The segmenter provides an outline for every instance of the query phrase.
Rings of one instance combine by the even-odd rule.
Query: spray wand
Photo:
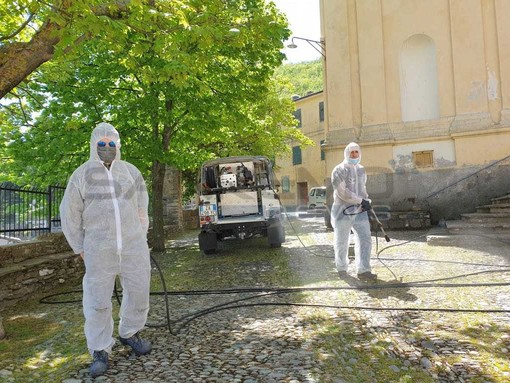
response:
[[[376,222],[379,226],[383,234],[386,241],[386,242],[390,242],[390,238],[386,233],[381,222],[380,221],[377,216],[374,209],[373,208],[369,210],[371,211],[374,218]]]

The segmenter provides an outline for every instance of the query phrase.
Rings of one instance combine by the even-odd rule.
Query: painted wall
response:
[[[351,141],[359,142],[363,151],[363,163],[382,184],[391,178],[392,192],[385,202],[400,208],[434,192],[439,184],[455,182],[462,175],[477,174],[458,185],[462,198],[449,198],[445,192],[428,202],[429,208],[439,214],[438,206],[446,207],[450,218],[474,207],[463,197],[470,196],[472,201],[486,200],[510,190],[503,176],[508,169],[504,161],[479,172],[486,167],[510,155],[510,23],[505,19],[510,12],[510,0],[321,0],[321,28],[326,47],[324,97],[327,114],[324,130],[326,145],[325,175],[342,159],[343,148]],[[434,151],[434,164],[432,168],[417,169],[412,161],[412,152],[429,150]],[[472,179],[484,182],[473,188]],[[373,188],[388,189],[373,182]],[[491,178],[497,172],[501,177]]]
[[[301,183],[306,182],[308,190],[312,187],[317,186],[323,186],[324,182],[326,165],[324,160],[321,160],[321,149],[320,142],[325,138],[324,126],[324,122],[321,122],[319,116],[319,103],[324,101],[322,92],[307,95],[295,100],[295,109],[301,109],[301,118],[302,124],[300,130],[316,144],[313,146],[309,146],[301,148],[302,163],[298,165],[292,165],[292,153],[288,153],[276,159],[276,175],[281,181],[283,177],[288,177],[290,185],[290,190],[284,192],[280,186],[280,197],[284,206],[294,209],[298,206],[297,183]]]

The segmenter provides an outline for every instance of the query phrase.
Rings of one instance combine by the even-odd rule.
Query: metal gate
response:
[[[41,234],[56,231],[60,231],[60,221],[59,206],[66,188],[58,185],[50,186],[45,190],[32,187],[20,187],[11,183],[2,183],[0,186],[0,238],[7,240],[18,240],[29,239]]]

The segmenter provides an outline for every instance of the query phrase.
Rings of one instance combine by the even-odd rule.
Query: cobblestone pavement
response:
[[[170,314],[173,319],[225,302],[252,297],[236,303],[303,303],[347,307],[253,306],[212,312],[186,323],[173,324],[172,333],[166,328],[148,327],[142,335],[153,343],[153,352],[147,356],[137,357],[121,346],[114,348],[107,374],[94,380],[89,377],[86,366],[65,379],[64,383],[101,382],[240,382],[244,383],[267,382],[351,382],[345,377],[331,372],[331,361],[342,364],[346,373],[358,368],[358,361],[349,354],[352,349],[370,351],[376,342],[387,342],[381,355],[403,363],[388,364],[383,367],[403,376],[413,368],[428,372],[432,382],[495,382],[484,368],[480,352],[473,345],[473,335],[453,336],[455,323],[466,318],[464,313],[453,312],[419,311],[435,308],[452,309],[487,308],[510,309],[508,286],[450,288],[446,287],[425,288],[417,286],[396,288],[394,283],[440,279],[440,283],[510,282],[510,273],[499,271],[510,267],[509,244],[485,242],[483,238],[467,238],[463,247],[435,247],[426,245],[425,232],[389,233],[392,238],[391,245],[403,244],[381,252],[372,263],[379,277],[378,286],[389,285],[383,289],[357,289],[368,286],[356,280],[352,262],[348,277],[340,279],[333,268],[332,233],[324,229],[320,219],[293,221],[293,228],[287,228],[287,241],[280,251],[289,258],[289,267],[304,287],[339,287],[344,289],[319,289],[296,294],[269,294],[253,299],[254,293],[240,293],[225,295],[202,295],[170,296]],[[332,350],[324,345],[324,337],[318,336],[317,326],[325,314],[335,325],[354,327],[354,340],[343,342],[340,334],[339,347]],[[164,323],[166,314],[163,296],[151,297],[150,323]],[[509,329],[510,314],[502,313],[480,314],[489,318],[487,326]],[[498,339],[500,353],[509,357],[510,337],[507,332]],[[194,236],[171,242],[173,247],[196,246]],[[265,267],[261,265],[249,265],[245,271],[248,285],[257,287],[257,280],[250,282],[250,268]],[[447,355],[457,355],[455,363],[446,363],[440,358]],[[371,361],[375,366],[379,362],[376,354]],[[374,308],[370,310],[352,308],[353,306]],[[294,231],[297,226],[300,233],[299,239]],[[376,310],[385,307],[399,310]],[[449,280],[460,273],[465,276]],[[374,375],[373,382],[382,381]],[[380,240],[378,250],[385,244]],[[510,373],[502,374],[510,379]]]

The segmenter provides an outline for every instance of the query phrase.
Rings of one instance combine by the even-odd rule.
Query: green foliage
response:
[[[287,84],[287,86],[282,94],[283,97],[291,98],[294,95],[304,96],[309,92],[318,92],[323,90],[323,68],[322,60],[318,60],[314,61],[292,64],[285,64],[279,67],[275,72],[275,78]]]
[[[239,0],[226,2],[222,0],[158,1],[153,8],[142,2],[131,2],[124,18],[120,20],[95,15],[85,2],[76,2],[66,17],[75,19],[63,30],[58,57],[35,73],[28,84],[18,88],[0,110],[1,116],[0,128],[4,141],[0,147],[0,154],[5,160],[0,168],[8,179],[21,183],[40,181],[63,182],[73,169],[88,158],[90,133],[94,125],[101,121],[108,121],[118,128],[121,134],[123,158],[136,164],[147,177],[155,160],[184,169],[195,169],[204,160],[220,156],[243,154],[264,154],[269,156],[286,151],[290,140],[308,141],[294,126],[291,101],[281,98],[281,85],[271,77],[282,60],[281,45],[289,35],[284,18],[273,5],[261,0]],[[95,38],[79,40],[85,33]],[[69,53],[65,49],[80,40]]]

